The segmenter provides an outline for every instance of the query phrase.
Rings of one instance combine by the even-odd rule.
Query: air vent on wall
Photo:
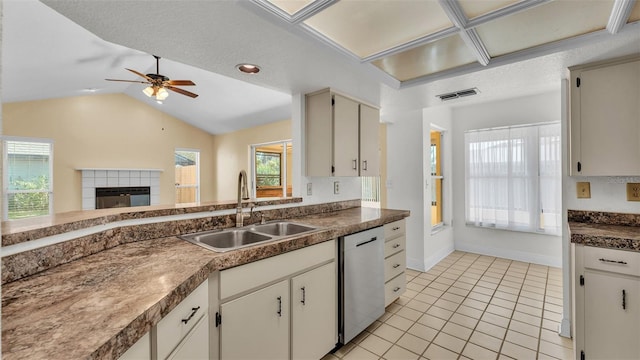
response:
[[[462,90],[454,92],[437,95],[435,95],[443,101],[446,101],[462,97],[470,96],[475,95],[479,93],[479,90],[476,88],[469,88],[471,89]]]

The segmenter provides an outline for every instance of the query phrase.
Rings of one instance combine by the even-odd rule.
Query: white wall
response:
[[[457,107],[452,110],[453,134],[453,209],[455,248],[459,250],[560,267],[562,263],[562,237],[482,228],[465,225],[465,205],[464,130],[554,121],[560,121],[562,117],[560,83],[556,90],[540,94]]]
[[[631,182],[640,183],[640,177],[633,177],[629,176],[623,177],[591,177],[575,176],[573,177],[567,177],[565,186],[566,192],[566,203],[567,209],[576,210],[590,210],[610,212],[631,213],[640,214],[640,202],[626,201],[626,183]],[[577,199],[576,182],[590,182],[591,199]]]
[[[431,108],[386,115],[387,125],[387,207],[397,209],[406,209],[411,211],[411,215],[407,220],[407,267],[425,271],[453,251],[453,230],[450,225],[451,214],[451,187],[445,178],[444,215],[445,227],[437,233],[431,234],[431,211],[429,157],[430,138],[429,134],[432,124],[445,131],[443,146],[443,162],[445,174],[451,169],[452,156],[450,136],[451,122],[450,111],[445,108]]]

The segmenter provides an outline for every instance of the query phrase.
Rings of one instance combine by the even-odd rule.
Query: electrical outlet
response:
[[[590,189],[590,182],[577,182],[576,184],[577,194],[577,198],[582,199],[586,199],[591,198]]]
[[[334,194],[339,194],[340,190],[339,185],[339,181],[335,181],[334,184]]]
[[[312,194],[312,183],[307,183],[307,196],[311,196]]]
[[[640,183],[628,183],[626,184],[627,188],[627,200],[630,201],[640,201]]]

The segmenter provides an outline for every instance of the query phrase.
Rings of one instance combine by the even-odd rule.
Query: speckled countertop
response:
[[[582,244],[589,246],[609,248],[634,251],[640,251],[640,214],[615,213],[605,212],[568,210],[569,220],[570,239],[572,243]]]
[[[359,208],[323,213],[296,218],[296,222],[322,227],[318,230],[307,234],[225,253],[216,253],[174,237],[169,237],[123,244],[7,284],[2,286],[2,358],[7,359],[92,359],[117,358],[208,277],[211,272],[243,264],[276,255],[398,220],[409,216],[409,211]]]

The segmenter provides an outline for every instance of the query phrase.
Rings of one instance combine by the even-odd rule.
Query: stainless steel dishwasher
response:
[[[382,226],[339,238],[340,248],[340,332],[339,339],[341,344],[346,344],[376,320],[384,314],[384,232]]]

